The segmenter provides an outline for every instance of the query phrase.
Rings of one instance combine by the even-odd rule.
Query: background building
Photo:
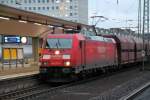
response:
[[[0,0],[1,5],[2,4],[5,4],[10,6],[19,8],[25,10],[34,12],[39,13],[46,15],[55,17],[76,22],[85,23],[83,24],[88,24],[88,0]]]

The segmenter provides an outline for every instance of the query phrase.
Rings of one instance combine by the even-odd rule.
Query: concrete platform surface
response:
[[[30,72],[27,72],[15,74],[7,75],[0,76],[0,80],[10,79],[19,77],[32,75],[37,74],[40,72],[38,71],[34,71]]]

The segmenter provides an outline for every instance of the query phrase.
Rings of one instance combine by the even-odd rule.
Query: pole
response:
[[[117,6],[119,4],[119,0],[117,0]]]
[[[140,36],[141,32],[141,0],[139,0],[138,13],[138,38]]]
[[[145,52],[145,33],[148,34],[149,32],[149,0],[144,0],[143,13],[143,27],[142,31],[143,43],[143,50],[142,51],[143,55],[142,53],[143,59],[142,70],[146,69],[144,67],[144,65],[145,55],[146,57]]]
[[[143,23],[142,36],[143,44],[143,48],[142,53],[144,53],[144,49],[145,45],[144,47],[145,42],[144,38],[145,28],[145,0],[144,0],[143,13]],[[143,60],[142,63],[142,69],[144,72],[144,55],[142,55]]]

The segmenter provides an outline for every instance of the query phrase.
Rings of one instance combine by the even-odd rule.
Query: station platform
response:
[[[31,75],[38,74],[39,72],[39,68],[38,64],[34,64],[36,63],[32,64],[24,64],[23,68],[22,66],[17,66],[19,67],[12,66],[10,67],[6,66],[3,68],[0,67],[0,80],[10,79],[20,77]]]
[[[20,77],[32,75],[37,74],[40,72],[38,71],[35,71],[31,72],[21,73],[8,75],[0,76],[0,80],[10,79]]]

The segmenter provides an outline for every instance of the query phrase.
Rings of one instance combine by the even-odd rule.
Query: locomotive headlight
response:
[[[43,55],[43,59],[50,59],[51,57],[51,55]]]
[[[71,62],[70,64],[70,61],[66,61],[68,62],[65,62],[65,66],[70,66]]]
[[[56,55],[59,55],[60,53],[59,49],[58,51],[57,49],[55,52]]]
[[[70,55],[63,55],[63,59],[70,59]]]

